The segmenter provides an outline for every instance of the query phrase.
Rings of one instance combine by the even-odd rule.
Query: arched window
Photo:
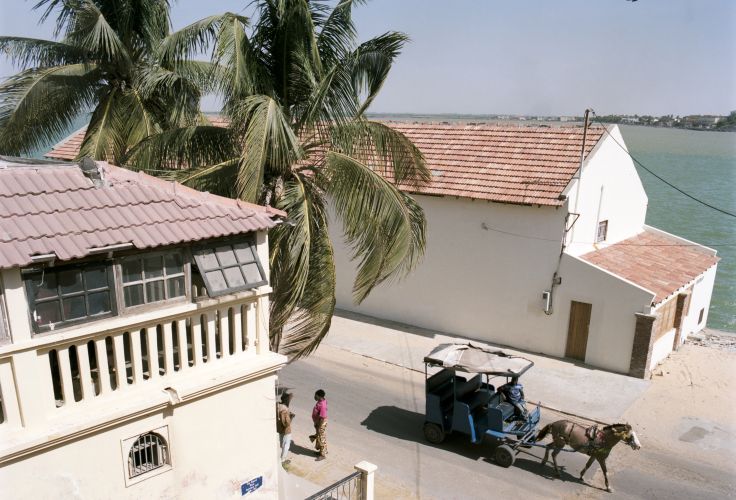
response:
[[[168,446],[164,438],[156,433],[150,432],[139,437],[133,444],[128,455],[128,464],[129,478],[133,478],[162,467],[169,464],[169,457]]]

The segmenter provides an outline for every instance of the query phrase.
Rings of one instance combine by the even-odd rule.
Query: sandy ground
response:
[[[716,464],[724,460],[733,462],[736,457],[736,352],[685,344],[679,351],[674,353],[654,371],[653,382],[649,389],[624,415],[635,427],[642,440],[673,451]]]

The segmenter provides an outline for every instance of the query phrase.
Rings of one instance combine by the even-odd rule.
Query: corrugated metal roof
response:
[[[94,248],[126,243],[140,249],[190,242],[269,229],[276,224],[272,217],[286,215],[278,210],[200,192],[175,183],[113,166],[103,162],[96,162],[103,180],[97,184],[85,175],[78,164],[51,164],[47,162],[31,163],[27,160],[0,159],[0,269],[31,264],[33,255],[55,254],[60,261],[86,257]]]
[[[656,294],[652,304],[659,304],[679,290],[693,281],[701,274],[721,260],[702,246],[684,243],[680,240],[651,230],[646,230],[637,235],[605,248],[582,255],[581,258],[606,270],[624,278]]]
[[[405,191],[420,194],[451,196],[515,204],[561,206],[560,196],[578,169],[583,136],[583,127],[541,127],[390,122],[388,125],[402,132],[423,152],[432,175],[431,183],[418,188],[406,186],[402,187]],[[46,157],[67,160],[75,159],[86,129],[81,129],[54,148]],[[596,126],[588,129],[585,152],[586,157],[604,135],[605,129]],[[210,117],[211,124],[226,127],[227,121],[220,117]]]

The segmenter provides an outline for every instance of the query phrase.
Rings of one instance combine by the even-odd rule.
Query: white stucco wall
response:
[[[360,307],[352,303],[351,288],[355,273],[354,264],[349,261],[344,245],[338,243],[337,224],[332,225],[338,276],[337,296],[339,308],[466,337],[564,357],[569,322],[570,302],[574,300],[593,304],[586,360],[589,364],[624,373],[628,373],[636,312],[647,312],[654,294],[567,254],[562,259],[559,271],[563,283],[555,288],[552,316],[543,313],[542,292],[550,288],[553,273],[557,268],[565,209],[517,206],[456,199],[418,196],[428,221],[426,257],[422,264],[404,281],[379,286]]]
[[[691,302],[686,316],[683,321],[683,327],[681,340],[684,342],[688,335],[695,333],[706,327],[710,303],[717,269],[717,265],[714,265],[702,275],[696,279],[692,289]],[[701,309],[704,309],[702,320],[698,321]]]
[[[540,208],[436,197],[416,196],[427,217],[427,249],[424,261],[406,280],[380,285],[359,308],[353,304],[351,292],[356,271],[339,236],[339,224],[332,224],[338,282],[337,297],[339,308],[477,339],[548,352],[556,347],[556,340],[538,332],[546,317],[542,309],[542,291],[549,288],[559,255],[564,221],[564,210],[547,207]],[[499,231],[509,232],[529,238],[505,234]]]
[[[566,340],[570,314],[571,300],[592,304],[588,339],[585,362],[591,365],[627,374],[630,366],[631,353],[636,321],[635,313],[649,312],[651,302],[654,297],[653,293],[576,257],[565,254],[562,259],[560,271],[563,283],[555,290],[555,330],[562,332],[562,337]],[[560,344],[560,350],[551,354],[564,356],[565,342]]]
[[[582,180],[573,179],[564,192],[569,197],[568,206],[570,211],[580,214],[568,238],[567,252],[577,256],[636,235],[643,230],[648,200],[633,162],[626,152],[619,147],[613,139],[625,147],[623,139],[617,126],[609,128],[611,136],[605,134],[587,158],[583,168]],[[608,231],[605,243],[594,245],[598,223],[608,219]],[[578,183],[580,183],[580,193],[578,198]]]
[[[277,465],[278,442],[274,420],[274,390],[275,376],[271,375],[149,416],[46,451],[25,459],[5,465],[0,470],[0,481],[5,498],[56,498],[73,499],[112,498],[119,499],[240,498],[240,484],[263,475],[263,487],[255,494],[249,494],[248,498],[274,498],[278,495]],[[122,441],[162,426],[168,426],[172,469],[130,486],[125,486],[126,463],[122,456],[128,452],[121,450]]]
[[[676,329],[673,328],[654,343],[652,347],[652,351],[649,369],[652,370],[672,352]]]

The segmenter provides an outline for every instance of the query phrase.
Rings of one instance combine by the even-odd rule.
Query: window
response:
[[[169,300],[186,295],[184,262],[181,252],[172,252],[164,254],[137,255],[132,257],[127,257],[121,260],[121,269],[123,296],[123,303],[125,307],[130,307]]]
[[[604,220],[599,222],[598,224],[595,243],[597,243],[605,241],[607,237],[608,220]]]
[[[706,309],[702,308],[699,313],[698,321],[697,324],[700,325],[703,321],[704,314],[705,310]]]
[[[128,454],[128,478],[131,479],[142,475],[154,470],[162,468],[170,463],[168,446],[166,440],[159,434],[155,432],[149,432],[138,437],[133,443]]]
[[[238,291],[250,289],[267,283],[264,272],[258,259],[253,238],[233,244],[225,244],[202,248],[193,252],[194,258],[207,290],[209,296],[214,297]]]
[[[57,326],[89,321],[114,314],[115,306],[112,267],[109,263],[88,263],[76,265],[30,271],[24,274],[24,279],[35,332],[52,330]]]

